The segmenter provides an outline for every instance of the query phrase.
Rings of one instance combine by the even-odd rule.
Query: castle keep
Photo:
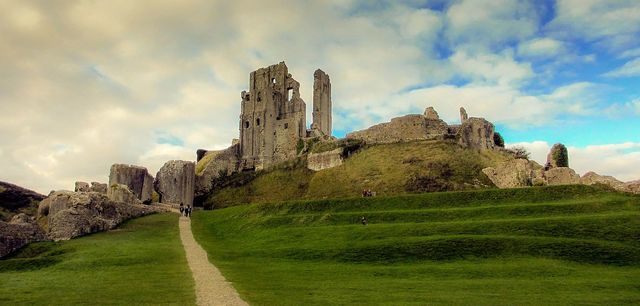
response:
[[[297,154],[296,149],[299,139],[326,135],[331,136],[331,86],[329,76],[321,70],[316,70],[314,74],[313,119],[311,129],[307,131],[306,114],[306,103],[300,98],[300,83],[293,78],[284,62],[259,69],[250,73],[249,92],[243,91],[241,95],[241,111],[239,127],[239,170],[258,170],[270,167],[275,164],[294,158]]]

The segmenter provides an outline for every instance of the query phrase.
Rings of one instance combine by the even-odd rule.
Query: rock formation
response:
[[[193,205],[195,182],[195,164],[192,162],[177,160],[173,160],[164,164],[162,168],[158,171],[154,185],[155,189],[160,196],[160,203],[181,204],[192,206]]]
[[[314,171],[318,171],[335,167],[341,165],[343,162],[343,153],[344,149],[340,147],[331,151],[319,153],[312,153],[308,154],[307,159],[307,168]]]
[[[460,120],[461,124],[463,123],[468,119],[468,115],[466,111],[463,107],[460,107]]]
[[[332,112],[331,89],[330,77],[324,71],[317,69],[314,73],[313,102],[313,117],[312,130],[316,130],[320,132],[321,135],[331,136],[332,128]]]
[[[489,167],[482,170],[483,173],[499,188],[513,188],[544,184],[542,181],[542,167],[535,162],[524,159],[514,159],[502,163],[495,167]]]
[[[465,147],[476,149],[492,149],[495,147],[494,140],[494,128],[493,124],[483,118],[469,118],[464,120],[457,132],[458,142]]]
[[[90,191],[95,192],[106,194],[108,185],[104,183],[95,182],[91,182],[91,184]]]
[[[108,198],[112,201],[125,203],[130,204],[135,204],[137,205],[142,204],[142,201],[134,194],[130,190],[127,185],[121,184],[112,184],[108,189],[106,194]]]
[[[28,216],[23,213],[14,216],[9,223],[0,221],[0,258],[32,242],[48,240],[43,230],[38,226],[33,217]]]
[[[559,185],[580,184],[580,177],[573,169],[566,167],[558,167],[556,168],[552,168],[548,170],[544,171],[544,176],[547,185]]]
[[[547,160],[546,167],[548,168],[565,167],[569,167],[569,163],[568,152],[567,148],[561,143],[557,143],[552,146],[550,151],[547,156]]]
[[[224,150],[216,151],[207,151],[202,160],[198,162],[198,168],[201,169],[197,174],[195,180],[195,196],[201,196],[212,190],[212,181],[222,176],[230,175],[238,171],[239,161],[238,153],[239,149],[239,144],[233,144],[232,146]]]
[[[426,108],[424,113],[424,117],[427,119],[434,120],[438,120],[440,119],[438,114],[433,107],[429,106],[431,107]]]
[[[150,202],[153,190],[153,177],[148,172],[146,168],[138,166],[121,164],[115,164],[111,166],[108,186],[110,187],[116,184],[121,184],[126,185],[131,192],[141,201],[146,203]]]
[[[74,191],[77,192],[89,192],[90,190],[90,186],[88,183],[84,182],[77,181],[76,183],[75,181],[75,187]]]
[[[106,194],[107,192],[107,184],[105,184],[97,182],[91,182],[91,185],[85,182],[77,181],[79,182],[75,182],[75,187],[74,191],[77,192],[98,192]]]
[[[5,211],[7,220],[14,214],[31,211],[37,208],[38,203],[45,198],[45,196],[31,190],[12,184],[0,181],[0,208]]]
[[[44,229],[48,238],[54,240],[66,240],[91,233],[112,229],[125,220],[164,210],[160,208],[147,205],[129,204],[111,201],[106,195],[95,192],[83,192],[57,191],[41,202],[38,211],[38,222]]]

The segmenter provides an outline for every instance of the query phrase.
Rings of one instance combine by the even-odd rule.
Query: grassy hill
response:
[[[116,304],[131,305],[148,304],[152,305],[165,304],[195,305],[194,284],[178,234],[178,216],[174,214],[157,214],[129,221],[117,229],[63,242],[48,242],[34,243],[24,248],[8,258],[0,260],[0,305],[75,305],[79,304],[94,305]]]
[[[638,305],[640,298],[640,197],[584,186],[555,186],[518,189],[433,193],[388,197],[286,202],[238,206],[194,214],[193,228],[196,238],[208,252],[212,260],[250,303],[257,305],[325,305],[329,304],[448,305],[562,305],[581,304]],[[369,225],[359,224],[362,216],[368,217]]]
[[[411,142],[368,146],[346,159],[343,165],[337,167],[316,172],[307,169],[303,160],[297,160],[268,171],[241,173],[218,179],[215,183],[216,188],[204,201],[204,206],[218,208],[247,203],[258,203],[304,199],[340,198],[357,196],[365,189],[370,189],[380,195],[385,196],[428,191],[461,190],[492,186],[492,184],[481,171],[484,168],[513,157],[501,151],[480,151],[464,149],[454,142],[446,141],[417,141]],[[208,161],[202,159],[200,166]]]

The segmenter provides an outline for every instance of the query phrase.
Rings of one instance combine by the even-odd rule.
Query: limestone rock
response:
[[[112,184],[108,189],[106,194],[111,201],[120,202],[130,204],[142,204],[142,202],[137,198],[135,194],[132,193],[126,185],[122,184]]]
[[[426,107],[424,114],[424,115],[427,119],[438,120],[440,119],[438,114],[436,110],[432,107],[431,106],[427,108]]]
[[[564,145],[560,143],[555,143],[552,147],[550,151],[547,156],[547,167],[553,168],[560,167],[569,167],[568,153],[567,149]]]
[[[617,190],[623,191],[626,189],[624,183],[611,176],[600,175],[592,171],[591,171],[584,174],[580,179],[580,184],[588,185],[601,184],[610,186]]]
[[[202,160],[198,162],[198,169],[203,169],[198,173],[196,173],[195,182],[195,196],[201,196],[210,192],[213,187],[213,181],[223,175],[230,175],[238,171],[240,160],[238,155],[239,149],[239,144],[235,144],[225,150],[215,151],[208,151],[206,156]]]
[[[307,157],[307,168],[314,171],[318,171],[335,167],[342,165],[343,161],[343,148],[338,148],[331,151],[319,153],[310,153]]]
[[[137,198],[143,202],[150,202],[153,189],[153,177],[148,172],[146,168],[138,166],[121,164],[115,164],[111,167],[108,186],[112,186],[115,184],[121,184],[126,185],[129,189]]]
[[[47,238],[44,232],[35,222],[33,218],[23,213],[21,213],[14,216],[10,222],[8,223],[0,221],[0,258],[5,256],[18,249],[21,248],[29,243],[39,241],[45,241]]]
[[[460,107],[460,120],[461,124],[463,123],[468,119],[468,115],[466,111],[463,107]]]
[[[84,182],[79,181],[75,182],[75,192],[89,192],[90,190],[90,186],[89,184],[85,182]]]
[[[566,167],[558,167],[556,168],[552,168],[546,171],[544,171],[544,175],[546,179],[548,185],[561,185],[580,184],[580,177],[573,169]]]
[[[513,188],[531,186],[535,183],[538,184],[544,184],[542,178],[540,167],[537,163],[524,159],[514,159],[502,163],[495,167],[489,167],[482,170],[483,173],[499,188]]]
[[[313,118],[312,129],[319,131],[323,135],[331,136],[332,128],[332,112],[331,89],[330,77],[324,71],[317,69],[314,73],[313,102],[313,112],[312,114]]]
[[[459,143],[464,147],[476,149],[492,149],[495,147],[494,140],[494,125],[483,118],[469,118],[462,123],[457,133]]]
[[[148,214],[165,210],[165,209],[149,205],[129,204],[111,201],[105,194],[94,192],[85,192],[79,193],[67,191],[57,191],[41,202],[38,212],[38,219],[45,231],[48,238],[54,240],[67,240],[76,237],[100,231],[111,229],[126,220]]]
[[[192,162],[177,160],[172,160],[164,164],[162,168],[158,171],[154,185],[156,190],[160,196],[160,202],[163,203],[193,205],[195,182],[195,164]]]
[[[91,182],[91,186],[90,191],[95,192],[106,194],[107,192],[108,185],[104,183],[95,182]]]

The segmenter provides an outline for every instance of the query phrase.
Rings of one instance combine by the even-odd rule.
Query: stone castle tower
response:
[[[241,170],[269,168],[271,165],[294,158],[297,154],[296,149],[299,140],[307,136],[306,123],[306,103],[300,98],[299,83],[288,73],[288,69],[284,61],[278,64],[259,69],[250,73],[249,92],[243,91],[241,95],[242,99],[241,105],[239,149],[240,165]]]
[[[331,136],[332,128],[332,112],[331,89],[330,77],[324,71],[317,69],[314,73],[313,102],[313,122],[311,128],[313,130],[317,130],[324,135]]]

